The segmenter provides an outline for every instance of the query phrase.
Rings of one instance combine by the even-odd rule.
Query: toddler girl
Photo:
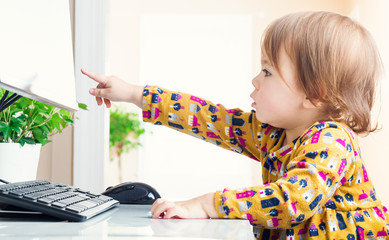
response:
[[[268,27],[263,36],[261,57],[262,71],[252,81],[255,90],[251,93],[253,111],[244,113],[239,109],[227,109],[222,106],[192,95],[171,91],[154,86],[135,86],[112,76],[105,76],[82,70],[84,74],[100,83],[89,92],[95,96],[99,105],[103,102],[110,108],[110,100],[132,102],[142,108],[144,121],[166,126],[197,137],[221,147],[247,156],[262,163],[262,176],[264,185],[235,190],[227,188],[186,201],[174,202],[159,199],[150,208],[154,218],[247,218],[253,226],[255,236],[260,239],[304,239],[308,238],[325,239],[345,239],[388,238],[389,213],[378,198],[362,158],[357,135],[373,132],[377,128],[371,125],[370,114],[375,95],[375,87],[380,76],[382,66],[376,46],[368,31],[350,18],[329,12],[303,12],[288,15],[275,21]],[[168,118],[172,113],[178,118]]]

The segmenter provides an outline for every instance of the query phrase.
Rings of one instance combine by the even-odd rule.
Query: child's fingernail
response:
[[[93,95],[95,92],[95,91],[92,87],[89,91],[89,93]]]

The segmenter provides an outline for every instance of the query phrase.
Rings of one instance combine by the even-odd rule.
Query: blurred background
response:
[[[349,16],[363,24],[375,38],[387,73],[389,65],[389,14],[389,2],[384,0],[279,0],[273,1],[247,0],[105,0],[102,14],[105,23],[93,27],[104,29],[104,70],[99,72],[109,75],[115,75],[129,82],[142,85],[151,84],[178,91],[191,93],[233,109],[237,107],[250,112],[251,101],[249,95],[253,89],[251,79],[260,72],[260,39],[263,31],[270,22],[286,14],[298,11],[315,10],[331,11]],[[102,160],[103,172],[102,183],[95,189],[100,189],[126,181],[140,181],[148,183],[157,189],[163,197],[172,200],[181,200],[222,189],[226,187],[235,188],[262,184],[260,164],[233,152],[223,150],[205,142],[169,129],[141,123],[138,127],[146,131],[139,136],[140,145],[120,155],[121,162],[112,147]],[[386,175],[389,168],[389,157],[384,150],[387,146],[385,136],[389,136],[389,107],[388,103],[389,87],[386,75],[382,82],[372,116],[382,126],[382,130],[361,139],[361,147],[369,175],[375,186],[378,195],[385,204],[389,205],[389,192],[386,186]],[[38,177],[74,184],[74,162],[73,155],[62,151],[73,151],[73,129],[69,128],[62,135],[53,137],[53,142],[44,147],[40,161]],[[141,122],[141,111],[130,104],[115,104],[114,109],[120,109],[125,113],[140,114],[134,118]],[[103,134],[105,147],[109,141],[109,131]],[[88,98],[88,92],[84,91],[84,97]],[[75,12],[74,1],[70,1]],[[95,104],[92,98],[89,105]]]

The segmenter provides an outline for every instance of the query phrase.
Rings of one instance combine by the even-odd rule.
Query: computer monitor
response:
[[[23,96],[57,107],[70,111],[74,111],[78,109],[76,98],[73,58],[73,52],[69,0],[0,0],[0,88],[10,91]],[[17,97],[16,95],[6,103],[9,103]]]

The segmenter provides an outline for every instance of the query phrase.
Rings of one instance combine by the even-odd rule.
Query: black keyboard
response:
[[[84,221],[90,218],[108,210],[119,204],[119,202],[110,197],[104,195],[91,193],[65,184],[55,183],[44,180],[35,180],[31,181],[12,183],[4,185],[0,185],[0,202],[3,203],[33,211],[40,212],[51,216],[70,221],[75,221],[77,222]]]

